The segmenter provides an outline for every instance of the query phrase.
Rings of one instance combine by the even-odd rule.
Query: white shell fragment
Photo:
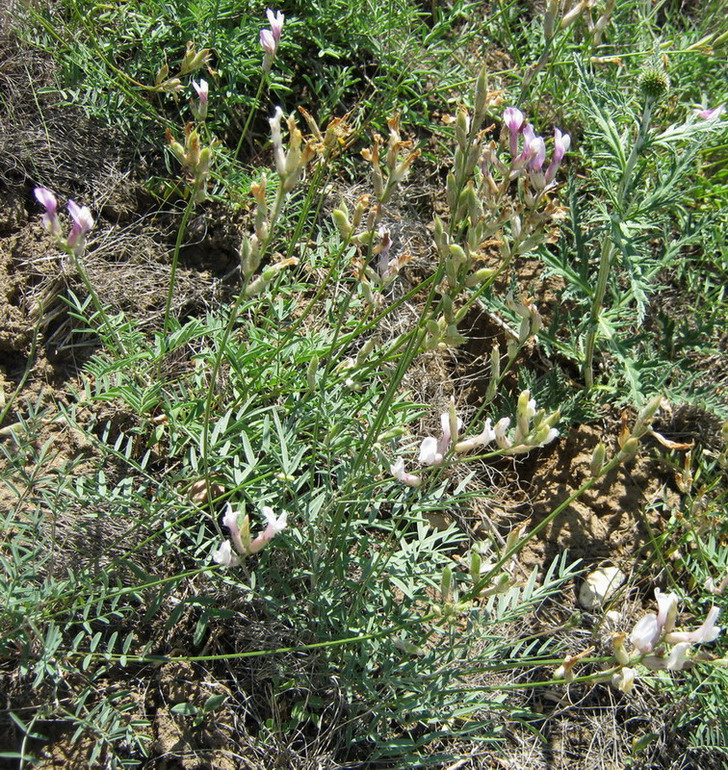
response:
[[[579,602],[584,609],[591,610],[599,608],[613,596],[626,580],[626,575],[619,569],[615,567],[602,567],[590,573],[582,584],[579,594]]]

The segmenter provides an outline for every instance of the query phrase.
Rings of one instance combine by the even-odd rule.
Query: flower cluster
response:
[[[270,233],[281,211],[286,196],[293,189],[300,179],[308,163],[315,157],[316,151],[312,143],[305,141],[292,113],[287,119],[289,138],[288,149],[284,148],[282,136],[281,123],[284,116],[280,107],[276,107],[274,115],[269,121],[271,132],[274,159],[280,182],[278,192],[272,210],[268,207],[266,190],[267,186],[266,176],[262,176],[259,182],[251,186],[251,192],[255,200],[254,232],[242,239],[240,249],[241,270],[246,279],[250,279],[260,266]],[[297,264],[298,259],[291,257],[280,262],[262,276],[262,281],[249,286],[247,292],[248,296],[258,293],[266,287],[284,267]]]
[[[170,150],[177,159],[183,168],[190,176],[188,180],[192,188],[192,195],[196,203],[206,200],[206,185],[210,170],[213,155],[214,141],[206,147],[202,147],[198,131],[191,123],[184,126],[185,140],[183,144],[176,140],[170,129],[166,129],[166,135]]]
[[[62,246],[79,256],[84,252],[86,236],[94,226],[94,221],[89,209],[84,206],[79,206],[70,198],[67,203],[67,209],[72,221],[72,227],[65,240],[62,236],[62,231],[57,212],[58,204],[55,195],[48,189],[44,187],[37,187],[34,191],[35,196],[39,203],[45,208],[46,212],[42,217],[42,221],[46,230],[54,236]]]
[[[260,45],[265,53],[263,65],[263,70],[265,73],[269,72],[276,55],[284,23],[284,16],[280,11],[274,12],[269,8],[266,13],[270,25],[270,29],[262,29],[260,35]]]
[[[535,448],[544,446],[554,440],[558,435],[558,431],[553,427],[560,417],[558,410],[547,416],[544,410],[536,410],[535,400],[531,398],[529,390],[523,390],[519,397],[516,413],[516,426],[514,432],[510,433],[511,417],[500,418],[493,426],[490,419],[486,420],[483,429],[479,434],[459,440],[460,432],[463,426],[462,420],[457,416],[453,399],[449,411],[441,415],[441,434],[439,438],[431,436],[424,439],[421,444],[418,459],[419,464],[423,466],[437,466],[442,464],[447,454],[452,449],[457,455],[481,449],[494,441],[501,454],[510,455],[527,453]],[[390,468],[391,476],[408,486],[417,487],[423,482],[421,476],[406,472],[403,458],[399,457]]]
[[[508,136],[511,159],[510,178],[512,179],[526,172],[532,187],[541,192],[552,183],[563,159],[570,146],[570,135],[561,132],[557,127],[554,131],[553,150],[549,165],[544,172],[543,168],[546,158],[546,145],[543,138],[536,135],[533,127],[525,118],[522,112],[516,108],[510,107],[504,111],[503,119]]]
[[[213,554],[213,560],[218,564],[228,567],[238,566],[241,562],[241,557],[259,552],[278,534],[287,527],[287,513],[283,512],[278,518],[272,508],[265,506],[261,509],[267,521],[267,527],[254,538],[251,538],[249,517],[245,514],[240,521],[240,514],[233,510],[232,506],[228,503],[222,524],[229,529],[232,542],[225,540]],[[236,553],[233,553],[232,546],[234,546]]]
[[[630,655],[625,648],[626,633],[613,634],[612,641],[614,655],[621,668],[612,677],[612,685],[628,694],[633,687],[637,673],[634,664],[639,663],[651,670],[663,670],[680,671],[690,660],[689,654],[691,645],[715,641],[722,629],[715,625],[720,612],[719,608],[713,605],[702,625],[692,631],[674,631],[677,619],[678,597],[673,593],[666,594],[656,588],[655,592],[658,608],[657,613],[649,613],[638,620],[629,635],[629,640],[635,651]]]

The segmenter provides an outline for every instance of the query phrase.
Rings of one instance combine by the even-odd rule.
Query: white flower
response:
[[[655,591],[655,596],[657,601],[658,607],[657,621],[663,633],[671,632],[674,628],[677,614],[677,607],[678,597],[673,593],[665,594],[658,587]]]
[[[268,506],[264,506],[262,510],[267,522],[265,530],[252,539],[247,548],[247,552],[251,554],[256,553],[263,549],[273,538],[287,527],[287,512],[283,512],[280,516],[276,517],[274,510]]]
[[[511,447],[512,443],[506,435],[506,431],[508,430],[511,421],[509,417],[503,417],[494,425],[494,434],[496,442],[499,448],[503,449],[507,449]]]
[[[433,466],[441,464],[444,458],[443,454],[438,451],[438,440],[433,437],[426,437],[421,444],[418,460],[421,465]]]
[[[666,665],[667,670],[681,671],[685,663],[688,660],[687,653],[691,645],[687,642],[682,642],[675,645],[672,649]]]
[[[231,543],[226,539],[217,550],[213,554],[213,558],[214,562],[226,567],[233,567],[238,566],[241,562],[240,557],[232,553]]]
[[[641,618],[635,625],[630,635],[630,641],[636,649],[643,653],[650,653],[660,638],[661,634],[661,627],[658,623],[657,615],[651,613]]]
[[[612,676],[611,684],[617,689],[627,694],[631,692],[635,684],[636,670],[630,667],[623,667]]]
[[[482,432],[478,435],[462,441],[458,442],[454,450],[459,453],[470,451],[480,447],[485,446],[495,440],[495,432],[492,427],[490,419],[486,419]]]
[[[691,632],[672,632],[667,635],[666,639],[670,644],[689,643],[700,643],[713,641],[717,638],[721,631],[720,627],[715,626],[715,622],[720,614],[720,609],[714,605],[709,612],[703,624],[697,629]]]
[[[284,511],[280,516],[276,517],[274,510],[268,506],[263,506],[262,510],[267,522],[265,533],[268,537],[270,539],[284,530],[287,526],[287,512]]]

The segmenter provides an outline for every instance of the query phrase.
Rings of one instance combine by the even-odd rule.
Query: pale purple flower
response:
[[[675,645],[672,649],[666,664],[666,669],[669,670],[679,671],[683,669],[685,662],[689,660],[687,653],[691,645],[687,642],[682,642]]]
[[[630,635],[630,640],[633,646],[642,653],[651,653],[661,636],[662,630],[658,622],[658,618],[656,614],[650,613],[641,618],[635,625]]]
[[[511,157],[515,158],[518,153],[518,136],[524,124],[524,116],[522,112],[516,108],[512,107],[505,108],[503,116],[504,123],[509,132],[510,148]]]
[[[206,119],[208,110],[209,92],[209,87],[207,81],[201,79],[199,83],[192,81],[192,85],[198,97],[198,104],[192,104],[193,113],[197,121],[202,121]]]
[[[546,153],[545,143],[542,137],[536,137],[529,143],[530,159],[528,164],[530,170],[537,172],[541,171],[545,159]]]
[[[52,191],[44,187],[40,186],[34,189],[34,194],[38,202],[46,209],[46,213],[42,217],[42,221],[44,226],[47,231],[56,236],[60,235],[61,231],[61,227],[57,215],[57,201],[55,196]]]
[[[523,148],[520,154],[515,158],[514,163],[520,167],[526,164],[532,157],[534,153],[534,148],[531,147],[537,137],[536,137],[533,127],[530,123],[526,123],[522,128],[521,131],[523,135]]]
[[[266,529],[253,539],[248,546],[248,553],[256,553],[266,546],[273,538],[287,527],[287,512],[283,512],[280,516],[276,517],[275,513],[272,508],[265,506],[261,509],[267,521]]]
[[[390,468],[390,472],[394,478],[410,487],[419,487],[422,482],[422,477],[406,472],[403,458],[398,458],[394,464]]]
[[[697,643],[710,642],[715,640],[721,632],[721,628],[716,626],[715,623],[720,613],[720,608],[713,606],[710,610],[703,624],[697,629],[691,632],[672,632],[667,635],[666,639],[670,644],[689,643]]]
[[[285,17],[280,11],[274,13],[271,9],[267,9],[266,13],[270,26],[272,35],[277,44],[280,39]]]
[[[571,140],[569,134],[563,134],[557,127],[554,132],[554,148],[552,158],[545,175],[545,183],[548,184],[553,180],[564,157],[570,146]]]
[[[722,115],[725,110],[725,104],[722,104],[717,107],[711,109],[695,110],[696,115],[700,118],[707,121],[714,121],[719,119]]]
[[[274,56],[277,50],[277,41],[270,30],[264,28],[260,33],[260,44],[266,54]]]
[[[72,220],[72,228],[67,239],[67,245],[78,255],[82,254],[85,243],[85,235],[93,228],[94,222],[93,218],[87,206],[79,207],[74,201],[69,199],[67,203],[68,212]]]

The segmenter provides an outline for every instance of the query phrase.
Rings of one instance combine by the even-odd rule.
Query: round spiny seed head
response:
[[[665,71],[658,67],[651,66],[643,70],[639,78],[639,88],[645,97],[651,99],[658,99],[666,93],[670,85],[669,77]]]

